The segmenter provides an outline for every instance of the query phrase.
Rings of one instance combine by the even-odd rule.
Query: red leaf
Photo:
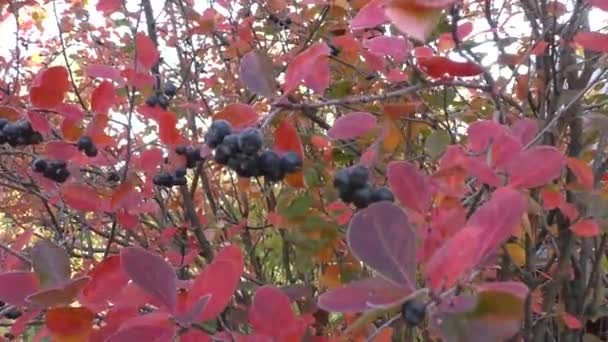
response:
[[[90,279],[89,277],[80,277],[51,288],[40,290],[26,297],[26,301],[29,303],[44,307],[49,307],[61,305],[68,305],[74,302],[82,290],[88,283]]]
[[[567,163],[568,167],[576,177],[578,181],[578,183],[582,186],[584,190],[588,191],[592,191],[594,188],[594,178],[593,171],[589,165],[581,160],[571,157],[567,157]]]
[[[92,323],[95,314],[88,309],[83,307],[61,307],[57,308],[52,308],[47,311],[45,322],[46,327],[56,340],[87,340],[93,328]]]
[[[162,164],[163,158],[163,151],[159,148],[150,148],[150,149],[143,151],[141,155],[140,162],[140,166],[144,171],[150,172],[154,170]]]
[[[573,38],[574,42],[582,47],[587,50],[597,52],[604,53],[608,52],[608,34],[597,32],[585,32],[579,31]]]
[[[592,6],[596,7],[605,11],[608,11],[608,0],[586,0],[586,2],[590,4]]]
[[[199,319],[204,321],[214,318],[221,313],[221,312],[229,302],[237,288],[244,266],[244,261],[242,253],[238,247],[234,246],[227,246],[216,257],[213,262],[206,267],[197,277],[194,281],[189,296],[190,308],[202,297],[211,293],[211,297]]]
[[[408,162],[391,162],[388,166],[387,176],[390,187],[398,200],[405,206],[420,213],[425,213],[430,203],[431,198],[434,192],[432,181],[427,175],[423,173],[415,166]]]
[[[144,325],[132,326],[120,329],[105,340],[105,342],[119,342],[138,341],[161,342],[172,341],[172,336],[174,333],[174,329],[166,326]]]
[[[86,212],[90,211],[95,212],[101,209],[102,207],[101,203],[103,202],[99,195],[92,189],[88,186],[74,183],[66,184],[61,187],[61,192],[64,202],[73,209]]]
[[[317,43],[308,48],[293,59],[288,65],[285,76],[285,82],[283,86],[284,94],[287,95],[296,89],[302,81],[319,93],[325,90],[329,85],[329,80],[327,76],[329,76],[327,58],[331,52],[328,46],[324,43]]]
[[[52,141],[47,143],[45,147],[45,154],[48,159],[60,160],[67,161],[79,155],[80,154],[77,148],[73,144],[69,144],[61,141]]]
[[[120,9],[122,5],[122,1],[120,0],[99,0],[97,4],[96,9],[101,12],[103,12],[104,16],[109,16]]]
[[[537,133],[539,129],[537,120],[527,118],[523,118],[525,119],[520,119],[513,124],[511,128],[512,134],[519,139],[520,143],[524,146],[528,144],[534,138]]]
[[[26,304],[25,298],[38,290],[40,285],[38,279],[34,273],[30,272],[8,272],[0,274],[0,300],[7,303],[20,306]]]
[[[470,77],[479,75],[483,73],[483,69],[478,65],[472,62],[457,62],[445,57],[439,56],[433,56],[429,57],[419,58],[418,63],[420,68],[430,76],[434,78],[441,78],[446,76],[457,77]]]
[[[44,135],[49,134],[53,131],[52,130],[49,123],[47,119],[39,113],[35,111],[28,111],[27,113],[32,126],[33,130],[38,132]]]
[[[302,158],[304,158],[304,152],[302,142],[296,128],[292,124],[285,120],[283,120],[276,129],[275,134],[275,142],[274,146],[277,151],[281,153],[286,153],[291,151],[296,153]]]
[[[435,292],[452,287],[465,273],[473,268],[478,263],[479,251],[484,232],[476,227],[469,226],[462,229],[449,239],[437,250],[429,261],[426,266],[426,273],[428,281],[428,286]]]
[[[280,337],[281,332],[291,330],[297,322],[296,317],[292,310],[289,298],[281,291],[275,288],[268,286],[263,286],[256,291],[249,311],[249,321],[256,333],[262,333],[276,338]]]
[[[356,213],[351,220],[347,233],[348,245],[355,256],[360,260],[376,271],[382,276],[391,281],[396,285],[412,289],[415,289],[416,249],[415,235],[409,224],[408,219],[402,209],[389,202],[384,201],[375,203]]]
[[[593,237],[597,236],[601,233],[601,229],[597,223],[594,219],[584,219],[574,224],[571,228],[573,232],[576,236],[583,237]]]
[[[136,57],[138,62],[147,69],[151,69],[155,65],[158,60],[160,56],[156,46],[152,40],[145,34],[141,32],[138,32],[135,37],[136,51]]]
[[[371,130],[376,127],[377,121],[375,116],[366,112],[352,112],[338,118],[334,123],[334,124],[328,132],[329,137],[335,140],[346,140],[356,138],[366,134]]]
[[[60,114],[67,118],[78,121],[84,118],[85,114],[81,107],[75,105],[67,104],[62,104],[54,108],[55,111]]]
[[[87,303],[97,304],[105,306],[109,300],[119,292],[127,283],[129,279],[128,277],[121,267],[121,260],[119,255],[115,255],[107,258],[97,265],[90,271],[87,274],[91,280],[85,287],[82,292],[83,295],[86,299]]]
[[[184,139],[177,127],[177,118],[173,113],[169,112],[164,112],[158,117],[159,133],[159,137],[162,142],[170,146],[178,144]]]
[[[98,114],[107,114],[110,109],[115,103],[117,99],[116,94],[114,87],[112,83],[108,81],[103,81],[93,92],[91,98],[91,110]]]
[[[257,113],[251,106],[244,104],[239,103],[235,103],[225,107],[219,112],[214,115],[213,119],[217,120],[221,119],[226,120],[231,123],[232,127],[238,130],[251,126],[255,125],[259,118]]]
[[[577,330],[582,329],[583,325],[579,319],[578,319],[573,315],[566,312],[564,312],[561,317],[564,323],[569,329],[573,330]]]
[[[63,101],[66,94],[70,88],[70,83],[68,77],[68,72],[66,68],[62,66],[55,66],[40,72],[33,81],[30,90],[30,100],[34,106],[42,108],[52,108],[61,104]]]
[[[124,82],[123,77],[118,69],[112,66],[102,65],[98,65],[95,64],[86,66],[86,76],[94,78],[104,78],[112,80],[120,84]]]
[[[213,341],[209,335],[199,330],[195,329],[190,329],[185,333],[180,335],[180,342],[211,342]],[[238,342],[242,342],[244,341],[240,341]]]
[[[559,207],[564,201],[560,191],[544,188],[540,191],[542,202],[543,209],[550,210]]]
[[[124,270],[131,280],[142,289],[163,303],[172,311],[175,309],[177,297],[177,280],[174,269],[160,256],[138,247],[129,247],[121,250],[121,264]]]
[[[514,187],[519,188],[532,188],[539,187],[552,181],[560,176],[562,169],[566,163],[566,159],[561,151],[554,147],[550,146],[534,146],[527,150],[520,153],[512,159],[506,169],[509,174],[509,184]]]
[[[368,2],[365,6],[361,8],[355,17],[351,20],[350,24],[352,29],[356,30],[368,28],[373,28],[377,26],[381,25],[388,21],[384,13],[384,5],[387,0],[373,0]]]
[[[509,187],[503,187],[496,190],[489,201],[480,206],[469,219],[467,225],[476,227],[482,230],[483,241],[478,251],[482,259],[492,253],[504,242],[512,235],[513,230],[520,221],[527,207],[527,200],[525,196],[519,192]]]
[[[388,308],[393,306],[402,302],[405,297],[411,293],[412,289],[404,287],[397,286],[391,282],[387,281],[383,278],[368,278],[366,279],[351,282],[339,288],[331,290],[321,295],[318,300],[317,305],[324,310],[332,312],[353,313],[366,311],[371,309]]]
[[[364,41],[363,46],[368,49],[372,52],[384,56],[389,56],[393,58],[396,62],[402,62],[407,56],[411,48],[411,45],[408,41],[401,37],[379,36]]]

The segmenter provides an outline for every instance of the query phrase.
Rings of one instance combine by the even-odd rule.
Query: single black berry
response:
[[[85,154],[89,157],[93,157],[97,156],[98,152],[97,146],[93,145],[89,148],[87,149],[85,149]]]
[[[292,24],[292,19],[289,17],[287,17],[287,19],[286,17],[284,21],[285,25],[287,25],[288,26]]]
[[[161,94],[157,96],[157,101],[159,106],[164,109],[166,110],[168,108],[169,104],[169,98],[166,96],[162,94]]]
[[[173,176],[167,173],[162,173],[154,176],[153,180],[153,184],[159,186],[169,187],[173,185]]]
[[[19,129],[18,125],[12,122],[8,122],[2,129],[4,134],[9,138],[15,136],[19,134]]]
[[[239,153],[230,158],[228,162],[228,166],[237,173],[238,176],[246,178],[260,176],[260,171],[257,157],[243,154]]]
[[[354,191],[352,188],[348,187],[344,188],[339,188],[339,195],[341,200],[346,203],[352,203],[353,201]]]
[[[150,107],[155,107],[158,103],[158,97],[155,95],[151,95],[145,100],[145,104]]]
[[[37,132],[33,132],[29,137],[29,144],[34,145],[36,145],[42,143],[43,139],[43,137],[41,133]]]
[[[47,164],[46,160],[45,160],[41,158],[38,158],[32,163],[34,171],[39,173],[44,172],[47,168],[48,165]]]
[[[224,145],[231,150],[231,154],[240,152],[238,143],[239,141],[239,135],[237,134],[229,134],[224,137],[220,145]]]
[[[192,168],[196,167],[197,163],[198,162],[202,160],[202,158],[200,154],[200,148],[198,148],[188,147],[186,153],[186,167],[188,168]]]
[[[291,152],[288,152],[282,156],[280,161],[281,169],[286,173],[290,173],[294,172],[298,170],[302,167],[303,163],[303,162],[300,156],[294,152],[289,151]]]
[[[226,145],[222,144],[221,144],[215,149],[214,154],[214,161],[217,163],[221,165],[226,165],[228,162],[233,153],[231,149]]]
[[[275,151],[269,150],[265,150],[258,158],[258,165],[260,169],[261,174],[269,181],[276,182],[282,180],[284,176],[284,172],[281,166],[281,159]]]
[[[175,176],[178,177],[185,177],[186,173],[187,172],[185,168],[181,167],[175,170]]]
[[[424,321],[426,313],[426,305],[424,302],[414,299],[404,302],[401,309],[401,313],[403,318],[407,324],[414,327],[419,325]]]
[[[279,20],[277,16],[273,14],[270,14],[269,19],[271,21],[274,23],[277,23]]]
[[[372,202],[387,201],[393,202],[394,200],[394,196],[392,192],[388,188],[384,187],[380,187],[373,190],[372,191]]]
[[[5,317],[9,319],[14,320],[18,318],[23,314],[19,310],[15,308],[9,311],[5,314]]]
[[[66,181],[70,175],[70,172],[67,170],[65,161],[54,161],[52,162],[47,162],[47,166],[43,172],[43,175],[47,178],[59,183],[62,183]]]
[[[165,84],[163,90],[165,95],[171,97],[175,96],[177,92],[177,86],[174,84],[170,82],[169,82]]]
[[[369,172],[367,168],[361,165],[357,165],[352,167],[349,173],[349,184],[355,189],[357,189],[365,187],[369,179]]]
[[[333,184],[336,189],[341,190],[343,189],[346,190],[350,189],[350,173],[351,169],[347,168],[337,171],[334,177]]]
[[[360,188],[358,189],[353,192],[352,199],[353,204],[359,209],[367,207],[371,202],[372,198],[372,189],[368,186],[364,186],[366,187]]]
[[[92,146],[93,148],[93,142],[90,136],[82,136],[78,139],[77,143],[77,147],[79,151],[84,151],[89,150]]]
[[[251,155],[255,154],[259,151],[262,146],[263,142],[263,138],[262,134],[259,129],[255,128],[248,128],[240,133],[238,143],[239,148],[243,153]]]
[[[8,120],[4,118],[0,118],[0,129],[1,129],[9,122]]]
[[[120,177],[118,173],[116,172],[109,172],[107,176],[107,181],[112,182],[116,182],[120,181]]]
[[[176,177],[172,177],[172,185],[176,185],[179,186],[183,185],[187,185],[187,180],[184,176],[180,177],[174,176]]]
[[[214,148],[222,142],[224,138],[232,132],[232,128],[230,123],[225,120],[217,120],[212,122],[205,136],[205,142],[210,148]]]

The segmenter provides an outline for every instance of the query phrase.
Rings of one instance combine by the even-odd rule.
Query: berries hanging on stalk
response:
[[[25,120],[19,120],[14,122],[10,122],[5,119],[0,119],[0,144],[8,143],[12,147],[35,145],[41,143],[43,139],[42,135],[38,132],[34,131],[29,121]]]
[[[375,188],[369,185],[369,171],[365,166],[357,165],[337,171],[333,181],[334,187],[338,189],[340,197],[345,203],[353,203],[357,208],[361,209],[366,207],[373,203],[381,201],[394,201],[394,197],[391,191],[385,187]]]
[[[77,143],[77,147],[79,151],[84,151],[87,156],[89,157],[93,157],[97,156],[98,152],[97,148],[94,144],[90,136],[82,136],[78,139]]]
[[[59,183],[62,183],[66,181],[70,175],[70,173],[67,169],[67,165],[65,161],[48,161],[42,158],[36,158],[32,164],[33,170],[38,173],[42,173],[44,177],[45,177]]]
[[[286,153],[281,156],[276,152],[269,149],[263,149],[264,142],[262,132],[256,128],[248,128],[238,133],[233,133],[230,123],[224,120],[217,120],[212,123],[205,137],[205,142],[209,147],[214,149],[214,154],[213,158],[216,163],[227,166],[234,171],[241,177],[255,177],[262,176],[269,182],[277,182],[283,179],[287,174],[299,171],[303,165],[302,158],[296,153],[291,151]]]

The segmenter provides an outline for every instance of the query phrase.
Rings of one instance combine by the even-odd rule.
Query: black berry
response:
[[[173,185],[173,176],[167,173],[162,173],[154,176],[153,180],[153,184],[159,186],[169,187]]]
[[[259,129],[255,128],[246,128],[239,136],[238,144],[240,151],[246,154],[252,155],[258,152],[262,146],[263,142],[263,138],[262,134]]]
[[[205,142],[210,148],[214,148],[220,144],[223,141],[224,137],[230,134],[232,130],[232,128],[229,122],[225,120],[217,120],[212,123],[207,132],[205,136]]]
[[[174,84],[170,82],[164,85],[164,89],[163,90],[165,95],[171,97],[175,96],[177,92],[177,86]]]
[[[229,134],[223,138],[223,140],[220,145],[224,145],[231,150],[231,154],[240,152],[239,147],[239,135],[235,134]]]
[[[5,314],[5,317],[9,319],[14,320],[18,318],[22,315],[21,311],[20,311],[16,308],[9,311]]]
[[[371,202],[372,198],[372,191],[370,187],[366,186],[367,187],[360,188],[354,191],[352,197],[352,201],[355,206],[360,209],[363,208],[367,207]]]
[[[187,181],[185,177],[178,177],[176,176],[172,178],[172,185],[175,185],[179,186],[183,185],[187,185]]]
[[[155,107],[158,103],[158,97],[155,95],[151,95],[145,100],[145,104],[150,107]]]
[[[185,168],[177,168],[175,171],[175,176],[178,177],[185,177],[186,173],[187,172]]]
[[[299,155],[294,152],[289,151],[291,152],[288,152],[282,156],[280,161],[281,169],[286,173],[290,173],[294,172],[298,170],[302,167],[303,162]]]
[[[214,161],[219,164],[222,165],[226,165],[228,162],[232,154],[232,150],[227,146],[223,144],[221,144],[215,149],[214,154]]]
[[[418,300],[413,299],[407,301],[402,305],[401,312],[403,318],[407,324],[414,327],[419,325],[424,321],[426,313],[426,304]]]
[[[93,148],[93,143],[92,139],[88,136],[82,136],[78,139],[77,143],[77,147],[79,151],[84,151],[89,150],[92,146]]]
[[[107,181],[112,182],[116,182],[120,181],[120,177],[118,173],[116,172],[110,172],[107,176]]]
[[[182,145],[175,147],[175,153],[179,155],[186,155],[187,151],[187,147],[183,145]]]
[[[255,177],[260,175],[260,170],[258,166],[258,162],[257,157],[243,154],[237,154],[229,159],[228,164],[229,167],[236,172],[238,176],[246,178],[251,177]]]
[[[4,118],[0,118],[0,129],[1,129],[9,122],[8,120]]]
[[[392,192],[387,188],[385,187],[380,187],[382,188],[377,188],[372,191],[372,197],[371,202],[388,201],[393,202],[394,200],[394,196]]]
[[[12,122],[8,122],[8,123],[4,125],[3,129],[2,129],[5,136],[10,137],[15,136],[19,134],[19,126]]]
[[[353,201],[354,191],[352,190],[353,189],[348,187],[346,188],[339,188],[339,195],[341,200],[346,203],[352,203]]]
[[[43,140],[43,137],[41,133],[37,132],[33,132],[29,137],[29,144],[34,145],[40,144]]]
[[[352,167],[349,173],[349,184],[355,189],[357,189],[365,187],[369,179],[369,172],[367,168],[358,164],[357,166]]]
[[[98,150],[96,146],[94,145],[89,148],[85,150],[85,154],[89,157],[93,157],[97,156],[98,152]]]
[[[258,158],[258,165],[260,169],[261,174],[269,181],[275,182],[282,180],[284,176],[284,172],[281,166],[281,159],[275,151],[269,150],[265,150]]]
[[[70,175],[70,174],[66,167],[66,163],[63,161],[55,161],[51,162],[47,162],[47,166],[43,172],[43,175],[47,178],[59,183],[62,183],[66,181]]]
[[[162,108],[166,110],[168,108],[169,104],[169,98],[166,96],[162,94],[160,95],[158,95],[157,98],[158,105]]]
[[[198,148],[188,147],[186,153],[186,167],[188,168],[192,168],[196,167],[197,163],[198,162],[202,160],[202,158],[200,154],[200,149]]]
[[[47,161],[41,158],[38,158],[32,163],[34,171],[40,173],[45,171],[47,167]]]
[[[350,169],[346,168],[347,169],[342,169],[336,172],[333,182],[334,187],[335,187],[339,190],[348,190],[350,187]]]

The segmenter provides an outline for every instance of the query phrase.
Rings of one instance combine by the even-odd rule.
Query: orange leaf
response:
[[[46,317],[46,327],[53,336],[53,340],[56,341],[66,342],[87,341],[92,330],[92,322],[95,314],[85,307],[59,307],[48,309]]]
[[[383,106],[383,111],[386,116],[394,120],[399,119],[403,117],[407,117],[415,113],[418,109],[422,107],[420,102],[409,101],[411,102],[388,103]]]
[[[389,152],[393,152],[401,143],[403,139],[401,132],[399,128],[394,122],[387,120],[385,124],[386,134],[383,140],[383,147],[385,151]]]
[[[333,264],[327,266],[324,271],[319,280],[320,284],[325,287],[329,289],[339,287],[342,283],[340,279],[340,269],[337,264]]]
[[[42,108],[52,108],[62,103],[66,94],[70,87],[70,83],[68,79],[68,72],[66,68],[62,66],[54,66],[39,73],[34,80],[30,89],[30,100],[34,106]]]
[[[222,119],[226,120],[232,124],[233,128],[240,129],[254,125],[259,119],[258,115],[254,109],[250,106],[245,104],[238,103],[234,103],[225,107],[219,112],[214,115],[213,119],[216,120]]]
[[[599,226],[595,220],[591,219],[585,219],[574,224],[571,228],[574,234],[580,237],[592,237],[596,236],[600,234],[601,230]]]
[[[425,7],[411,1],[395,0],[391,0],[385,8],[385,13],[389,20],[402,32],[414,39],[423,42],[429,37],[438,22],[442,12],[442,9]]]
[[[594,187],[594,179],[593,172],[590,166],[586,163],[579,159],[569,157],[567,160],[568,167],[575,175],[579,184],[587,191],[592,191]]]
[[[15,108],[7,106],[0,106],[0,118],[4,118],[10,121],[14,121],[18,119],[20,116],[20,114]]]

